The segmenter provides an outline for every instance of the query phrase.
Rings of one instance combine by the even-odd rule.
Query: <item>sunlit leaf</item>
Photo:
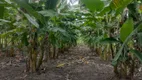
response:
[[[117,53],[114,58],[112,62],[112,65],[115,66],[116,64],[116,63],[120,57],[120,56],[122,53],[122,51],[124,47],[132,36],[133,35],[141,28],[142,28],[142,23],[141,23],[136,27],[138,28],[135,28],[125,40]]]
[[[31,24],[38,28],[39,28],[39,24],[37,23],[35,19],[34,19],[28,14],[24,14],[25,16]]]
[[[13,3],[9,0],[4,0],[9,4]]]
[[[123,7],[124,8],[134,0],[112,0],[111,4],[110,5],[111,8],[114,9],[122,8]]]
[[[104,8],[104,4],[103,1],[99,0],[80,0],[92,11],[100,11]]]
[[[0,19],[0,22],[4,22],[7,23],[12,22],[4,19]]]
[[[99,16],[102,16],[111,10],[110,6],[108,6],[104,8],[99,14]]]
[[[8,35],[14,34],[18,32],[20,32],[24,29],[20,28],[15,28],[17,29],[13,29],[8,31],[1,34],[0,33],[0,37],[4,38],[5,37],[10,36]]]
[[[120,33],[120,39],[124,42],[126,39],[130,34],[133,30],[134,26],[132,17],[131,19],[130,17],[123,25],[121,28]]]
[[[98,14],[102,16],[103,15],[113,10],[116,10],[116,15],[120,14],[123,10],[125,7],[126,9],[126,6],[130,4],[133,0],[112,0],[109,5],[104,8],[104,9]]]
[[[28,4],[27,4],[25,0],[12,0],[14,1],[21,7],[25,9],[26,11],[37,19],[42,23],[44,23],[44,21],[41,15],[37,12]]]
[[[37,12],[39,13],[46,17],[53,17],[57,15],[55,11],[51,10],[43,10],[45,11],[41,11]]]
[[[12,22],[4,19],[0,19],[0,25],[2,25],[6,23],[9,23]]]

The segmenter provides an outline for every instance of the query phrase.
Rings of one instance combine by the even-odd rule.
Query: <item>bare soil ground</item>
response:
[[[113,68],[110,64],[110,61],[104,61],[100,59],[101,58],[95,56],[95,53],[91,52],[89,48],[88,47],[83,45],[79,45],[79,46],[71,48],[68,52],[64,52],[66,53],[60,55],[58,59],[54,60],[51,60],[46,63],[43,64],[43,70],[40,71],[42,72],[31,74],[25,72],[26,67],[25,66],[25,62],[16,58],[0,58],[0,80],[121,80],[114,77]],[[142,80],[142,76],[141,78],[142,72],[140,72],[135,76],[135,80]]]

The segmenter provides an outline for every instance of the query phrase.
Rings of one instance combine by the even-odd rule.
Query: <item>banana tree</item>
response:
[[[76,41],[76,33],[74,33],[74,26],[71,24],[66,24],[66,22],[69,23],[69,21],[63,21],[63,20],[65,16],[60,13],[60,14],[58,13],[56,8],[56,4],[58,4],[58,1],[56,0],[49,0],[45,2],[40,1],[42,3],[40,7],[39,4],[37,9],[36,6],[32,5],[33,3],[32,4],[22,0],[21,1],[17,0],[14,0],[14,2],[15,2],[19,5],[20,9],[21,10],[17,9],[20,13],[24,15],[24,16],[29,22],[28,26],[29,30],[29,31],[25,33],[23,38],[27,38],[25,39],[24,39],[27,44],[28,50],[29,55],[27,61],[27,70],[31,72],[35,72],[39,70],[40,69],[40,65],[42,64],[44,56],[46,57],[48,56],[52,58],[56,58],[58,54],[57,55],[58,51],[57,49],[66,47],[70,47],[72,44],[73,42],[75,45]],[[48,48],[48,52],[47,50],[46,48]],[[41,6],[44,5],[46,6]],[[35,5],[37,5],[36,3]]]
[[[133,41],[137,41],[136,37],[135,40],[132,36],[132,35],[136,34],[137,31],[140,32],[138,29],[141,27],[141,23],[140,25],[141,20],[136,17],[138,12],[134,10],[136,10],[136,4],[138,4],[138,2],[137,1],[127,0],[112,0],[108,5],[104,7],[103,5],[103,1],[98,0],[92,1],[94,0],[90,0],[88,1],[82,0],[89,9],[98,14],[95,16],[104,16],[104,17],[109,14],[112,14],[112,12],[114,16],[115,17],[120,17],[121,18],[126,17],[122,14],[124,10],[127,7],[130,12],[130,16],[129,14],[128,19],[121,19],[123,22],[122,27],[120,24],[120,28],[119,28],[115,30],[120,30],[116,32],[120,34],[119,35],[117,38],[113,36],[109,35],[110,36],[102,40],[102,42],[108,43],[112,43],[111,44],[115,42],[114,46],[111,45],[112,50],[115,48],[115,51],[112,51],[114,54],[114,58],[112,62],[112,63],[114,67],[114,71],[117,75],[117,76],[125,78],[128,77],[131,79],[132,77],[129,76],[133,76],[134,71],[137,64],[136,62],[137,58],[141,61],[141,56],[140,52],[136,50],[137,48],[133,46]],[[115,31],[110,30],[108,34],[111,33],[113,33],[113,35]],[[99,4],[102,4],[98,6],[100,7],[95,7]],[[131,39],[133,40],[129,40],[131,37],[133,38]],[[130,53],[133,52],[134,54],[134,55]],[[107,26],[108,22],[108,20],[106,24]],[[113,17],[112,20],[113,21],[114,21]],[[119,24],[118,20],[117,23]],[[136,57],[133,56],[136,55]],[[134,6],[131,5],[133,4]],[[133,48],[134,50],[131,49]],[[137,14],[134,14],[135,13]],[[131,17],[133,18],[130,18]],[[102,21],[103,23],[103,20]],[[126,23],[125,21],[126,20]]]

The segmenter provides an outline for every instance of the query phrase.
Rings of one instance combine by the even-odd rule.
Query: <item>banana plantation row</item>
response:
[[[106,1],[96,0],[41,0],[1,0],[0,3],[0,54],[5,53],[3,54],[7,56],[14,57],[17,50],[26,57],[27,72],[36,72],[40,70],[40,66],[42,65],[43,61],[47,61],[51,59],[56,59],[60,54],[65,52],[71,47],[77,46],[79,40],[77,39],[81,38],[85,44],[89,46],[91,50],[100,56],[104,60],[112,60],[112,65],[114,68],[114,72],[117,77],[124,78],[128,78],[132,79],[133,76],[137,70],[139,66],[142,61],[142,0],[108,0]]]

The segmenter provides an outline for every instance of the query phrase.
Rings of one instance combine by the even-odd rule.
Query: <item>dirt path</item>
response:
[[[43,71],[41,71],[41,73],[32,74],[28,74],[24,72],[25,67],[25,63],[20,62],[16,62],[15,58],[10,61],[8,60],[10,59],[2,59],[0,63],[0,80],[116,80],[112,77],[114,76],[112,69],[113,71],[113,67],[110,64],[110,63],[106,61],[102,61],[99,57],[94,56],[94,52],[93,54],[88,47],[83,45],[82,45],[72,48],[67,52],[59,56],[59,58],[55,60],[51,60],[47,63],[42,66],[43,67]]]
[[[110,80],[110,79],[112,76],[112,66],[108,65],[109,64],[105,62],[100,60],[99,58],[94,56],[94,53],[91,52],[89,48],[86,47],[88,46],[80,45],[82,46],[78,46],[73,48],[69,50],[69,53],[66,53],[59,57],[59,59],[54,62],[54,61],[46,65],[51,65],[52,63],[52,67],[48,68],[50,67],[46,68],[51,70],[49,70],[47,70],[48,75],[51,75],[48,78],[48,80]],[[57,77],[56,79],[52,79],[56,77]],[[54,69],[52,70],[50,69]]]

